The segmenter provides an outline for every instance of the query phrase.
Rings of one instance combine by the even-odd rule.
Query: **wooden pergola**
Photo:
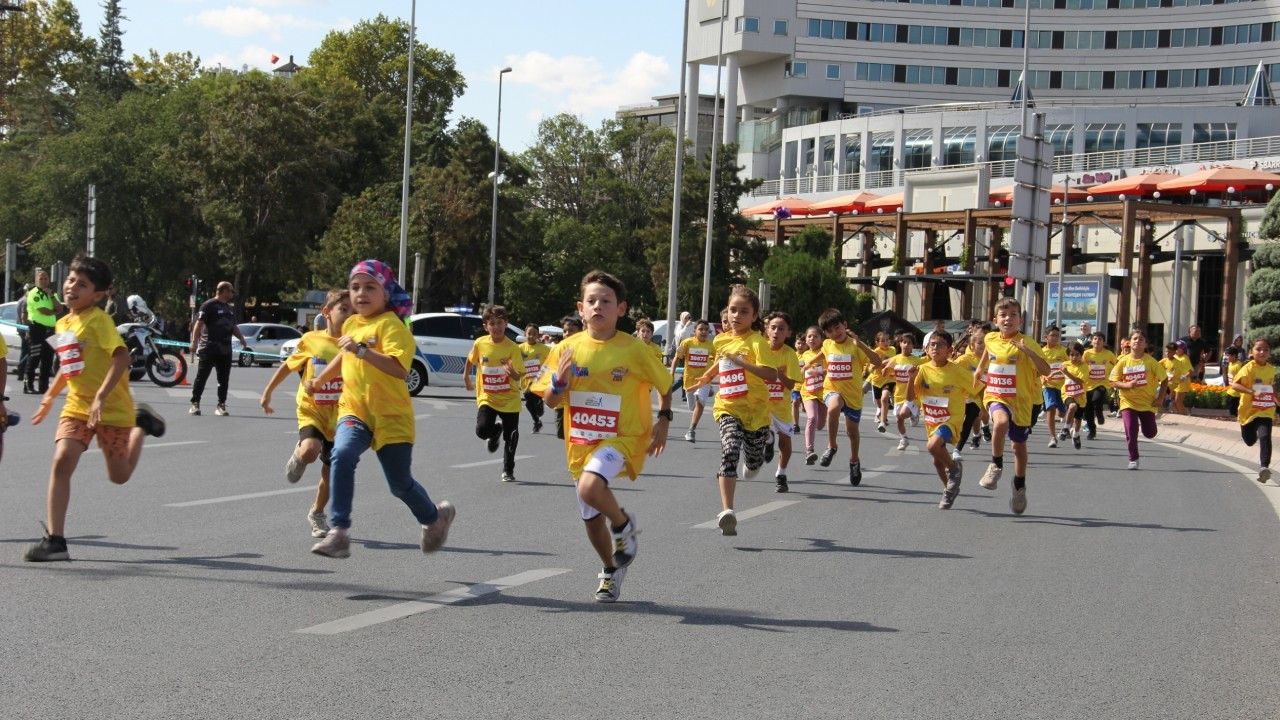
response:
[[[1013,221],[1011,208],[985,208],[952,211],[813,216],[763,222],[748,234],[779,245],[811,224],[827,228],[839,243],[849,234],[861,234],[865,239],[856,277],[849,278],[852,284],[876,284],[880,279],[870,275],[876,267],[892,266],[893,299],[892,309],[900,314],[905,311],[907,282],[924,282],[924,306],[929,308],[934,288],[941,282],[965,282],[961,316],[972,317],[975,285],[986,282],[987,307],[992,307],[999,297],[1004,275],[995,273],[1003,242]],[[1078,264],[1115,258],[1123,272],[1118,279],[1119,300],[1116,312],[1117,331],[1125,332],[1132,321],[1143,328],[1149,323],[1153,264],[1173,259],[1158,251],[1155,223],[1194,223],[1204,220],[1225,221],[1224,246],[1223,301],[1219,342],[1224,348],[1235,333],[1237,280],[1242,248],[1240,208],[1184,205],[1129,199],[1118,202],[1070,204],[1064,232],[1062,206],[1055,206],[1050,232],[1066,235],[1049,249],[1066,250],[1065,267],[1069,269]],[[1074,227],[1091,224],[1118,227],[1121,239],[1118,257],[1080,254],[1074,249]],[[991,271],[986,275],[974,275],[977,230],[990,229],[992,237],[986,260]],[[964,253],[953,262],[936,254],[954,234],[964,235]],[[890,239],[895,245],[894,260],[878,261],[873,253],[874,235]],[[925,233],[924,257],[909,257],[907,238],[912,230]],[[963,275],[936,275],[934,267],[960,263]],[[1043,302],[1038,302],[1034,328],[1043,326]],[[907,271],[917,260],[923,263],[923,275],[909,275]],[[1136,273],[1137,308],[1134,312],[1134,255],[1138,258]],[[1044,259],[1047,271],[1051,257]]]

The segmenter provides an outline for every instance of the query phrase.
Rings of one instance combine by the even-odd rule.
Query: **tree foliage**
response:
[[[849,286],[844,273],[831,259],[832,238],[829,232],[815,225],[810,225],[788,244],[773,249],[768,260],[763,265],[763,277],[771,286],[771,307],[787,311],[792,315],[796,330],[816,323],[821,313],[828,308],[840,310],[851,328],[857,328],[870,312],[870,296],[853,291]]]

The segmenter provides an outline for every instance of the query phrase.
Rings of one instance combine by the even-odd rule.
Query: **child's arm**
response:
[[[273,391],[291,372],[287,364],[282,362],[270,379],[260,398],[260,404],[265,414],[274,414],[274,409],[270,406]]]
[[[917,370],[914,365],[909,372],[911,378],[907,385],[905,399],[907,403],[913,403],[917,397],[918,391],[917,386],[921,381]]]
[[[407,371],[397,358],[382,353],[365,345],[364,360],[376,369],[397,379],[405,379]],[[345,335],[338,340],[339,347],[345,352],[354,354],[358,349],[359,343],[349,336]],[[332,364],[322,376],[327,376],[332,368]],[[313,386],[323,385],[323,382],[316,382]]]
[[[820,365],[825,366],[825,355],[823,351],[818,351],[816,355],[807,362],[804,366],[804,370],[807,371]]]
[[[752,374],[763,379],[768,382],[773,382],[777,381],[779,371],[775,368],[761,365],[756,365],[746,361],[745,356],[739,355],[726,355],[725,357],[735,364]]]
[[[127,349],[122,345],[115,348],[111,358],[111,366],[95,396],[89,410],[88,427],[93,428],[100,424],[102,405],[123,376],[128,370],[130,363],[130,356]]]
[[[704,386],[709,384],[714,377],[716,377],[718,370],[718,365],[719,355],[709,355],[707,367],[703,374],[692,384],[685,389],[689,391],[697,390]],[[686,375],[690,369],[686,364]]]
[[[67,385],[67,378],[59,371],[52,383],[48,391],[44,394],[37,410],[32,416],[32,425],[38,425],[47,414],[52,407],[53,402]]]
[[[314,378],[305,384],[305,389],[308,394],[314,394],[315,387],[321,387],[336,378],[340,376],[343,355],[341,352],[331,361],[327,364],[325,369],[320,376]]]
[[[864,343],[857,334],[850,333],[849,335],[854,341],[859,350],[869,359],[879,357],[875,350]]]
[[[662,454],[666,445],[670,422],[667,418],[662,416],[663,413],[669,413],[671,408],[671,393],[660,395],[659,408],[659,416],[653,425],[651,433],[651,443],[647,451],[648,455],[656,457]]]
[[[474,392],[475,387],[471,377],[472,372],[475,367],[468,356],[464,363],[464,370],[463,374],[464,386],[467,391]]]
[[[568,388],[574,369],[574,364],[571,350],[562,354],[559,359],[556,370],[551,377],[548,390],[543,396],[544,401],[547,406],[554,409],[560,405]]]
[[[1052,372],[1049,364],[1041,353],[1032,351],[1030,347],[1015,338],[1011,342],[1013,345],[1032,361],[1037,373],[1041,376],[1047,376]]]
[[[782,370],[782,368],[777,368],[777,381],[783,385],[784,389],[789,390],[795,387],[796,381],[790,378],[789,374]]]
[[[521,369],[517,369],[513,362],[508,358],[501,361],[502,365],[507,372],[510,381],[518,383],[523,374],[522,366],[521,364]]]

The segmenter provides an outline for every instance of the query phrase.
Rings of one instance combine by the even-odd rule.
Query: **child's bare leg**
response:
[[[896,418],[897,429],[900,436],[905,436],[907,432],[905,421],[910,414],[910,412],[904,404],[903,405],[899,405],[895,414]]]
[[[323,513],[328,505],[330,494],[330,486],[329,482],[330,474],[330,465],[322,465],[321,474],[321,479],[317,487],[317,491],[311,512],[312,514]]]
[[[127,451],[124,455],[112,456],[108,455],[104,451],[104,456],[109,480],[115,484],[124,484],[131,478],[140,458],[146,433],[139,427],[133,427],[129,434]]]
[[[1013,442],[1012,444],[1015,457],[1014,471],[1015,477],[1020,477],[1025,478],[1028,466],[1028,454],[1027,447],[1025,442]]]
[[[850,446],[850,464],[859,463],[860,441],[859,426],[854,423],[852,419],[845,417],[845,428]]]
[[[947,444],[941,435],[935,434],[927,441],[926,448],[932,457],[935,468],[945,490],[948,480],[947,472],[955,462],[950,459],[950,454],[946,446]]]
[[[991,451],[992,457],[1002,457],[1004,453],[1005,441],[1007,437],[1010,420],[1008,413],[1001,410],[990,413],[992,421],[992,430]]]
[[[799,398],[792,401],[792,412],[793,426],[798,426],[802,402]]]
[[[295,453],[304,464],[311,464],[317,460],[322,450],[322,444],[320,440],[314,437],[309,437],[300,441],[295,450]]]
[[[618,503],[604,478],[592,472],[583,472],[577,486],[578,495],[586,504],[598,511],[611,522],[614,527],[624,527],[629,520]]]
[[[792,454],[792,438],[789,434],[778,433],[779,464],[779,468],[785,472]]]
[[[50,474],[47,499],[47,521],[49,535],[63,536],[66,513],[69,505],[71,478],[78,464],[79,458],[87,448],[83,443],[65,437],[56,443],[53,461]]]
[[[614,542],[610,531],[607,525],[604,515],[598,515],[590,520],[584,521],[584,524],[588,538],[601,560],[603,566],[607,568],[613,566],[613,558]]]
[[[692,411],[690,429],[695,429],[701,418],[703,413],[703,404],[697,400],[694,400],[694,406]]]
[[[1047,418],[1047,422],[1050,438],[1056,438],[1057,432],[1056,424],[1057,408],[1049,408],[1046,412]]]
[[[839,395],[834,393],[826,401],[828,441],[828,448],[834,449],[838,447],[837,441],[837,437],[839,430],[839,420],[843,406],[843,400]]]

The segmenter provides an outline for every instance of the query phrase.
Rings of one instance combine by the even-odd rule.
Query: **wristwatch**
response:
[[[669,421],[674,421],[674,416],[673,411],[669,409],[661,409],[657,411],[657,417],[661,419],[665,419]]]
[[[363,343],[358,343],[357,348],[355,352],[356,357],[360,359],[364,358],[368,350],[368,346]]]

